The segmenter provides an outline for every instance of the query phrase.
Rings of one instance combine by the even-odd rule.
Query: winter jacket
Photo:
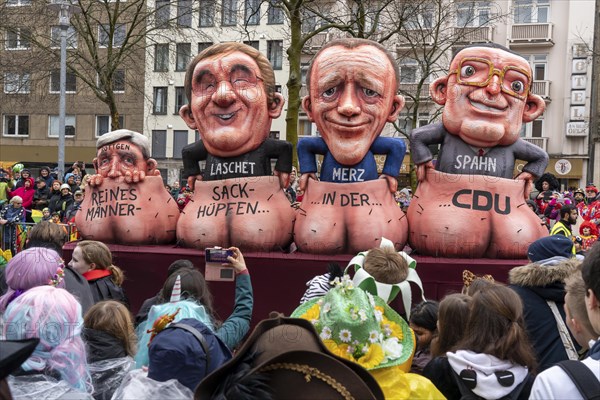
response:
[[[11,198],[15,196],[20,196],[23,201],[22,207],[28,210],[31,210],[35,191],[33,180],[34,179],[30,179],[31,184],[32,184],[30,188],[25,188],[24,186],[16,188],[16,189],[10,192],[9,197]]]
[[[93,363],[110,359],[126,357],[127,355],[123,341],[104,331],[87,328],[82,328],[82,337],[86,344],[87,356],[88,363]]]
[[[92,270],[82,274],[88,281],[92,294],[95,303],[106,300],[113,300],[121,302],[129,308],[129,301],[122,287],[115,284],[112,279],[112,275],[104,276],[98,278],[96,274],[100,271],[105,271],[103,270]]]
[[[437,357],[428,364],[424,370],[423,375],[430,380],[447,399],[452,400],[462,398],[454,374],[459,375],[462,370],[467,369],[476,371],[476,386],[472,390],[474,394],[485,399],[498,399],[505,396],[509,396],[521,383],[523,385],[517,399],[522,400],[527,400],[534,381],[534,377],[527,368],[487,354],[479,354],[466,350],[459,350],[455,353],[447,352],[448,357]],[[514,382],[508,386],[504,386],[499,383],[494,372],[509,371],[514,374]]]
[[[43,208],[48,206],[50,195],[50,189],[46,186],[42,187],[44,188],[36,188],[36,189],[33,196],[33,208],[41,211]]]
[[[509,273],[509,285],[520,297],[523,303],[525,326],[529,338],[534,348],[539,365],[538,371],[543,371],[568,357],[559,333],[556,320],[547,301],[553,301],[564,321],[564,298],[565,294],[564,279],[576,270],[579,261],[575,259],[569,259],[562,257],[555,257],[547,260],[543,260],[523,266],[513,268]]]

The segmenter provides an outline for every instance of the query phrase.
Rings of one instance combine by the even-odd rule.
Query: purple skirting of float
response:
[[[254,308],[252,325],[269,316],[270,311],[277,311],[288,315],[297,307],[306,287],[306,282],[316,275],[326,273],[328,262],[337,262],[344,269],[353,255],[324,256],[298,253],[288,254],[270,252],[272,253],[245,253],[244,257],[251,276],[254,292]],[[171,246],[126,246],[109,244],[113,257],[113,263],[124,271],[126,278],[124,287],[131,304],[131,310],[135,315],[145,299],[156,296],[167,276],[167,268],[176,259],[189,259],[204,273],[204,252],[196,249],[188,249]],[[419,256],[413,256],[417,262],[417,271],[422,281],[426,299],[440,300],[447,293],[461,292],[462,284],[462,270],[467,269],[478,275],[491,274],[497,281],[506,282],[509,270],[516,266],[528,264],[527,260],[454,259]],[[209,282],[215,308],[219,316],[224,319],[231,313],[234,301],[234,282]],[[70,261],[75,242],[65,244],[63,255],[66,262]],[[413,286],[413,301],[418,302],[417,287]]]

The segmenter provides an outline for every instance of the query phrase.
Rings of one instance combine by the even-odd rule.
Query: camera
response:
[[[208,281],[235,281],[235,273],[234,268],[222,266],[222,263],[228,263],[227,256],[233,256],[233,252],[234,251],[220,248],[207,248],[205,251],[205,279]]]

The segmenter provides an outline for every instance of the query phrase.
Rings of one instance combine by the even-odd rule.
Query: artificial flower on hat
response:
[[[355,273],[353,279],[354,285],[370,293],[383,299],[388,304],[401,292],[403,305],[408,318],[410,318],[410,314],[412,298],[412,292],[410,283],[414,283],[419,287],[423,301],[426,301],[421,280],[416,271],[416,261],[404,252],[397,252],[405,260],[408,265],[408,271],[406,279],[400,282],[390,284],[377,281],[363,266],[369,251],[361,252],[351,259],[346,269],[354,268]],[[394,244],[383,236],[381,240],[380,248],[390,248],[394,249]]]
[[[303,304],[292,313],[292,317],[307,319],[312,322],[321,339],[330,351],[338,356],[357,363],[366,369],[371,370],[395,366],[402,366],[402,370],[409,371],[415,347],[415,340],[414,335],[405,320],[381,299],[355,286],[349,276],[345,275],[341,280],[335,279],[334,286],[324,297],[312,300]]]

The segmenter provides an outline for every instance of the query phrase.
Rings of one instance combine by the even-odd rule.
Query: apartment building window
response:
[[[154,14],[155,22],[155,26],[158,28],[168,28],[170,17],[170,0],[156,0],[155,5],[155,16]]]
[[[245,23],[248,25],[260,25],[260,10],[261,0],[245,0]]]
[[[29,29],[23,28],[14,28],[6,31],[6,50],[25,50],[30,48],[30,41],[31,33]]]
[[[125,93],[125,70],[115,70],[112,77],[112,89],[113,93]],[[97,79],[99,91],[105,91],[105,87],[98,74]]]
[[[222,17],[221,26],[235,26],[237,21],[237,0],[222,0]]]
[[[73,49],[77,48],[78,35],[73,26],[69,26],[67,30],[67,48]],[[61,34],[61,28],[58,26],[51,26],[51,48],[60,48]]]
[[[192,27],[192,0],[179,0],[177,4],[177,25],[181,27]]]
[[[267,56],[272,65],[274,70],[282,70],[283,50],[283,41],[267,41]]]
[[[30,93],[30,73],[5,73],[4,78],[4,93],[9,94],[26,94]]]
[[[279,2],[276,0],[271,0],[271,2],[269,2],[268,9],[268,24],[283,24],[283,10],[277,6]]]
[[[215,4],[215,0],[200,0],[199,6],[200,8],[200,12],[199,27],[210,27],[214,26]]]
[[[435,12],[434,5],[426,2],[426,3],[415,5],[409,5],[406,11],[407,15],[406,27],[411,30],[430,29],[433,27],[434,15]]]
[[[112,117],[109,115],[96,115],[96,137],[99,137],[108,132],[112,130]],[[119,125],[120,129],[125,128],[124,123],[124,116],[119,116]]]
[[[530,137],[539,138],[543,137],[544,127],[544,121],[543,116],[529,123],[523,124],[521,128],[520,135],[522,137]]]
[[[31,0],[7,0],[6,3],[7,6],[27,6],[31,5]]]
[[[183,87],[176,87],[175,90],[175,103],[174,114],[178,114],[181,107],[188,104],[187,98],[185,92],[185,88]]]
[[[50,78],[50,93],[60,93],[60,70],[52,70]],[[76,93],[76,76],[74,73],[67,71],[66,76],[66,93]]]
[[[188,63],[189,63],[191,56],[191,43],[176,43],[176,71],[185,71]]]
[[[549,19],[550,0],[514,0],[513,7],[513,13],[514,23],[518,24],[533,23],[547,23]]]
[[[8,136],[23,137],[29,135],[29,115],[4,115],[4,136]]]
[[[159,115],[163,115],[167,113],[167,105],[168,87],[154,87],[153,94],[153,114]]]
[[[173,159],[182,159],[182,148],[188,144],[188,130],[175,130],[173,138]]]
[[[484,26],[488,24],[491,18],[491,3],[487,1],[465,1],[457,3],[457,27],[475,27]]]
[[[244,44],[248,45],[256,49],[257,50],[259,50],[259,41],[244,41]]]
[[[318,18],[317,20],[317,15],[313,12],[309,10],[303,10],[302,13],[303,13],[302,22],[302,33],[309,33],[315,30],[316,30],[319,25]]]
[[[152,130],[152,149],[151,153],[153,158],[166,158],[166,134],[167,134],[166,130]]]
[[[418,68],[419,68],[418,63],[415,59],[405,58],[399,63],[400,67],[400,83],[405,84],[413,84],[418,82],[419,73]]]
[[[155,44],[154,55],[154,72],[165,72],[169,70],[169,46],[168,42],[163,44]]]
[[[65,137],[74,137],[76,132],[76,116],[72,115],[65,115]],[[48,136],[51,137],[59,137],[59,124],[60,120],[58,115],[49,115]]]
[[[198,44],[198,53],[202,52],[204,50],[209,47],[213,45],[213,43],[211,42],[201,42],[199,43]]]
[[[111,38],[111,24],[99,24],[98,43],[100,48],[107,48],[112,42],[112,47],[116,48],[122,46],[125,40],[126,34],[126,24],[116,24],[113,26],[114,30],[112,33],[112,41]]]

